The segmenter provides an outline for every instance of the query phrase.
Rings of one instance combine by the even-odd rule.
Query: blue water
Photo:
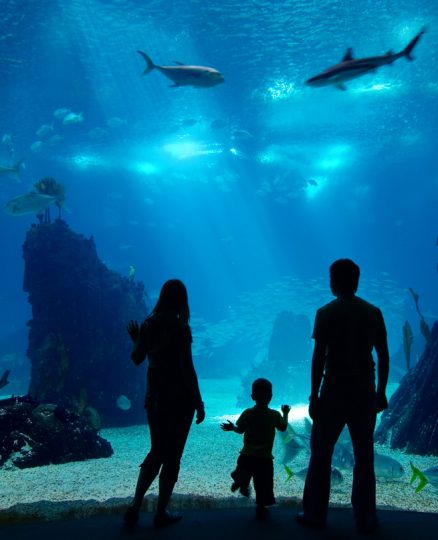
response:
[[[307,316],[310,324],[317,307],[329,300],[328,265],[338,257],[351,257],[362,267],[361,295],[381,306],[387,322],[392,354],[400,350],[402,324],[407,318],[416,330],[419,322],[408,286],[420,295],[420,306],[429,324],[438,317],[437,273],[438,251],[437,245],[438,172],[436,156],[436,127],[438,123],[438,6],[433,1],[284,1],[178,0],[148,1],[48,0],[44,2],[3,0],[0,27],[0,165],[10,165],[24,158],[20,184],[13,174],[0,176],[0,204],[29,191],[37,180],[50,175],[66,186],[68,211],[63,216],[73,230],[95,239],[98,253],[107,266],[126,276],[133,265],[152,303],[163,281],[176,275],[187,284],[193,317],[195,360],[203,377],[237,375],[265,353],[276,314],[285,309]],[[14,392],[24,392],[27,384],[25,349],[30,307],[22,289],[23,265],[21,249],[26,231],[36,218],[31,215],[17,217],[0,213],[2,276],[0,283],[0,371],[14,363]],[[423,26],[428,29],[414,50],[415,62],[400,61],[347,83],[348,90],[307,87],[303,81],[340,61],[349,45],[358,57],[401,51]],[[173,61],[210,66],[222,71],[226,83],[213,88],[169,87],[170,81],[157,70],[142,78],[144,63],[137,50],[145,50],[157,64],[171,65]],[[82,116],[84,121],[65,126],[53,113],[62,107]],[[40,136],[35,133],[46,123],[49,133]]]

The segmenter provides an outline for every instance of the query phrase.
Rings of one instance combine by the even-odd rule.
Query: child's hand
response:
[[[290,408],[291,409],[289,405],[282,405],[281,408],[282,413],[286,415],[290,412]]]
[[[226,423],[222,423],[220,426],[223,431],[233,431],[235,426],[234,427],[234,423],[229,420],[228,419]]]

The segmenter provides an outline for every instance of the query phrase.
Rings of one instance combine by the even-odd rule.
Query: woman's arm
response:
[[[133,348],[131,354],[131,358],[136,365],[141,364],[145,359],[148,352],[148,327],[145,321],[139,328],[137,321],[131,321],[127,329],[130,335],[133,342]]]

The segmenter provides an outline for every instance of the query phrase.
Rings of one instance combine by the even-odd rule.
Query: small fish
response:
[[[65,125],[71,125],[79,123],[82,123],[84,119],[83,117],[83,113],[82,112],[78,114],[71,112],[70,112],[63,118],[62,123]]]
[[[12,145],[12,136],[9,134],[4,134],[1,141],[4,145],[8,146]]]
[[[9,379],[10,370],[5,370],[1,378],[0,379],[0,389],[6,386],[9,382],[8,377]]]
[[[408,60],[414,60],[411,54],[421,37],[426,32],[423,28],[409,43],[400,53],[394,53],[389,51],[384,55],[357,59],[353,58],[352,48],[348,48],[341,62],[327,69],[321,73],[307,80],[306,84],[310,86],[317,87],[332,85],[336,86],[339,90],[346,90],[344,82],[361,76],[367,73],[374,72],[381,66],[391,64],[400,58],[404,57]]]
[[[412,472],[412,475],[410,480],[410,484],[413,484],[415,480],[419,479],[420,480],[415,490],[415,493],[418,493],[424,489],[424,488],[429,482],[427,478],[421,470],[414,466],[414,465],[411,461],[410,464]]]
[[[284,468],[287,475],[287,477],[285,481],[286,482],[290,481],[293,475],[293,473],[289,466],[286,464],[284,464]]]
[[[36,153],[37,152],[41,151],[44,145],[45,144],[41,141],[34,141],[30,146],[31,151]]]
[[[63,120],[65,116],[67,116],[70,112],[71,114],[71,110],[66,108],[59,108],[55,110],[53,114],[55,118],[59,120]]]
[[[17,181],[20,181],[20,176],[21,168],[23,164],[24,160],[22,159],[17,162],[11,167],[0,165],[0,176],[2,175],[15,174],[17,178]]]
[[[136,271],[135,267],[132,265],[130,265],[129,268],[128,278],[132,280],[135,279]]]
[[[172,66],[162,66],[154,64],[147,54],[139,50],[136,52],[143,57],[146,63],[146,67],[143,73],[144,76],[154,69],[158,70],[173,82],[172,87],[186,86],[205,87],[210,87],[215,86],[224,82],[224,76],[217,70],[210,67],[194,65],[186,65],[179,62],[174,62],[178,65]]]
[[[53,125],[44,124],[40,126],[40,128],[34,133],[36,134],[38,138],[43,138],[53,132]]]
[[[116,401],[117,407],[124,411],[126,411],[130,409],[131,407],[131,401],[124,395],[119,395],[119,396]]]
[[[405,321],[403,328],[403,346],[407,369],[409,372],[410,368],[411,349],[414,337],[411,327],[408,321]]]
[[[59,197],[55,196],[47,195],[33,191],[24,195],[18,196],[12,199],[5,204],[5,212],[11,215],[18,216],[30,214],[34,214],[38,215],[44,213],[45,209],[51,204],[59,201]]]
[[[127,122],[126,120],[119,117],[113,117],[109,119],[106,122],[109,127],[115,128],[123,126],[127,124]]]

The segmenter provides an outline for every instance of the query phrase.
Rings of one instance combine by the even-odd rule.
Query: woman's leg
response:
[[[163,463],[161,470],[159,484],[159,492],[157,508],[157,516],[165,516],[167,507],[179,474],[180,462],[194,416],[194,409],[184,409],[173,413],[173,416],[169,415],[169,419],[166,423],[166,447],[164,452]]]
[[[161,425],[161,419],[159,414],[147,412],[150,433],[151,445],[151,449],[143,462],[140,466],[140,470],[133,500],[125,515],[125,522],[134,523],[138,521],[138,513],[141,507],[145,494],[158,474],[163,462],[164,450],[163,431]]]

